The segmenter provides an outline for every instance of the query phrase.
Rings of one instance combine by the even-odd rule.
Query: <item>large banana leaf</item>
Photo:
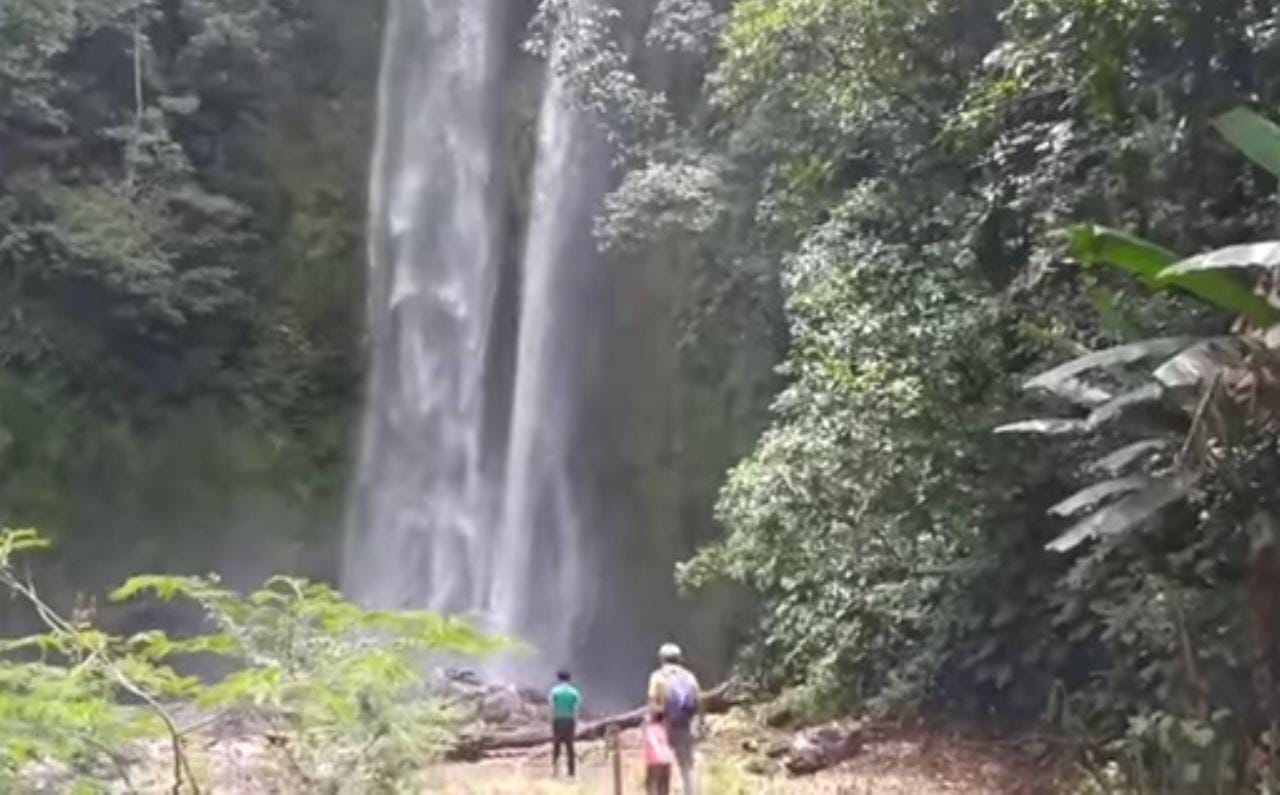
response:
[[[1093,411],[1085,421],[1089,429],[1094,430],[1122,415],[1125,411],[1135,406],[1159,401],[1163,395],[1165,390],[1161,384],[1152,382],[1125,393],[1115,398]]]
[[[1242,366],[1248,351],[1248,339],[1236,336],[1225,336],[1204,339],[1182,350],[1155,370],[1152,376],[1169,390],[1198,389],[1211,381],[1226,368]]]
[[[1088,540],[1123,533],[1149,519],[1164,508],[1184,498],[1190,490],[1193,481],[1187,476],[1170,476],[1150,481],[1147,487],[1099,510],[1074,525],[1048,545],[1046,550],[1062,553],[1069,552]]]
[[[1062,383],[1073,379],[1080,374],[1093,370],[1109,368],[1133,363],[1156,357],[1171,356],[1184,350],[1196,340],[1192,337],[1168,337],[1141,341],[1094,352],[1070,361],[1032,379],[1024,385],[1025,390],[1038,389],[1056,392]]]
[[[1150,484],[1151,478],[1144,476],[1134,476],[1104,481],[1090,485],[1050,508],[1048,512],[1053,515],[1065,517],[1071,516],[1092,507],[1111,497],[1136,491]]]
[[[1215,121],[1215,126],[1224,137],[1251,160],[1274,175],[1280,178],[1280,127],[1251,110],[1241,107],[1224,114]]]
[[[1084,266],[1089,267],[1104,264],[1119,268],[1142,281],[1152,289],[1160,288],[1158,278],[1161,272],[1178,261],[1179,257],[1173,252],[1151,242],[1122,231],[1091,224],[1081,224],[1068,230],[1071,251]]]
[[[1280,311],[1232,275],[1216,269],[1193,268],[1171,272],[1176,266],[1185,265],[1176,254],[1158,245],[1121,231],[1094,225],[1080,225],[1070,230],[1071,247],[1076,257],[1088,268],[1102,263],[1117,268],[1136,277],[1152,290],[1175,288],[1184,290],[1221,309],[1247,318],[1260,325],[1269,326],[1280,321]]]
[[[1114,400],[1115,396],[1109,391],[1077,379],[1066,379],[1057,383],[1052,391],[1057,395],[1073,403],[1086,407],[1093,408],[1103,406]]]
[[[1186,259],[1166,269],[1159,274],[1159,280],[1169,280],[1193,272],[1256,267],[1271,268],[1280,266],[1280,241],[1264,241],[1227,247]]]
[[[1147,455],[1171,447],[1171,442],[1167,439],[1146,439],[1126,445],[1099,459],[1089,464],[1086,468],[1092,471],[1113,475],[1117,475]]]
[[[997,434],[1024,434],[1047,435],[1062,435],[1083,433],[1089,430],[1087,422],[1082,420],[1055,418],[1043,418],[1016,422],[997,427],[993,432]]]

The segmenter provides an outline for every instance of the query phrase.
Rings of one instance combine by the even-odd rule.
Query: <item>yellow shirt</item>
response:
[[[648,692],[648,700],[649,708],[652,713],[658,713],[664,711],[665,701],[665,687],[667,679],[672,676],[686,676],[692,682],[694,692],[699,694],[700,702],[700,686],[694,674],[678,664],[665,664],[652,673],[649,681]]]

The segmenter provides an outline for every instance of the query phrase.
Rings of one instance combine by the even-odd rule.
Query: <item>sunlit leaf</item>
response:
[[[1229,336],[1206,339],[1189,346],[1158,367],[1153,373],[1154,378],[1169,390],[1197,388],[1211,381],[1226,367],[1238,366],[1243,363],[1246,343],[1242,338]]]
[[[1231,274],[1200,268],[1192,268],[1179,272],[1169,272],[1181,260],[1175,253],[1158,245],[1122,231],[1093,225],[1080,225],[1069,231],[1073,254],[1087,267],[1103,264],[1118,268],[1137,278],[1150,289],[1178,288],[1187,291],[1217,308],[1243,316],[1260,325],[1268,326],[1280,321],[1280,312]]]
[[[1239,107],[1219,117],[1214,123],[1219,132],[1234,146],[1255,163],[1275,176],[1280,177],[1280,127],[1257,113],[1244,107]]]
[[[1089,430],[1087,422],[1082,420],[1051,418],[1027,420],[1004,425],[995,429],[995,434],[1024,434],[1047,435],[1061,435],[1083,433]]]
[[[1023,387],[1028,390],[1039,389],[1052,391],[1062,382],[1092,370],[1103,369],[1136,363],[1147,359],[1172,355],[1185,349],[1196,340],[1190,337],[1167,337],[1127,344],[1088,354],[1059,366],[1028,381]]]
[[[1122,231],[1085,223],[1069,230],[1069,237],[1072,253],[1087,267],[1105,264],[1117,267],[1140,279],[1153,288],[1157,287],[1157,278],[1162,271],[1179,259],[1175,253],[1158,245]]]
[[[1115,398],[1092,412],[1085,422],[1090,429],[1096,429],[1120,416],[1126,411],[1136,406],[1159,401],[1164,393],[1164,389],[1160,383],[1149,383]]]
[[[1160,279],[1165,280],[1172,279],[1186,274],[1204,271],[1258,267],[1263,268],[1272,268],[1280,266],[1280,241],[1266,241],[1227,247],[1186,259],[1171,266],[1160,273]]]

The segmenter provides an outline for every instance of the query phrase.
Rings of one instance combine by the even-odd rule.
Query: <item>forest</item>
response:
[[[653,557],[686,604],[733,604],[732,674],[791,720],[807,725],[846,718],[953,726],[1001,737],[1034,737],[1071,772],[1069,793],[1273,793],[1280,783],[1280,306],[1277,186],[1280,148],[1280,5],[1267,0],[532,0],[520,3],[524,56],[558,71],[611,143],[610,189],[591,231],[620,291],[661,297],[632,316],[612,389],[632,397],[631,428],[601,438],[634,451],[628,492],[641,540],[667,533]],[[0,610],[0,786],[15,787],[32,763],[58,759],[88,793],[129,774],[124,743],[157,736],[173,756],[164,791],[201,791],[181,715],[269,707],[299,792],[416,791],[414,760],[447,753],[460,729],[434,700],[411,701],[424,653],[492,654],[508,642],[436,613],[358,608],[339,594],[344,512],[367,370],[366,224],[384,4],[318,0],[4,0],[0,8],[0,527],[0,583],[16,596]],[[154,623],[158,603],[210,618],[200,633],[172,638]],[[221,571],[226,578],[142,574],[153,571]],[[514,91],[512,116],[530,115],[531,97]]]

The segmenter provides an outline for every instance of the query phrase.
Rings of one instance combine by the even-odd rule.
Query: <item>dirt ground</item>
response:
[[[999,743],[963,733],[881,726],[862,728],[860,752],[841,765],[809,777],[790,777],[767,751],[787,747],[793,735],[765,728],[749,714],[737,712],[708,719],[706,736],[699,746],[698,769],[701,795],[1069,795],[1065,764],[1057,763],[1042,747],[1037,758],[1026,744]],[[579,777],[573,781],[552,777],[549,747],[473,763],[430,765],[422,774],[413,791],[433,795],[610,795],[614,794],[612,758],[601,741],[579,746]],[[193,746],[193,766],[206,791],[223,795],[293,795],[300,792],[296,778],[280,768],[278,758],[266,749],[262,736],[232,736],[204,739]],[[131,787],[119,792],[168,793],[173,780],[165,745],[159,744],[144,757],[157,760],[133,770]],[[631,731],[621,736],[622,793],[643,794],[639,732]],[[19,791],[49,795],[69,791],[54,780]],[[684,794],[678,780],[673,783],[673,793]]]
[[[1037,762],[1013,746],[982,740],[969,740],[924,730],[887,729],[870,732],[861,753],[841,766],[810,777],[794,778],[768,764],[763,754],[754,751],[767,741],[757,728],[750,730],[713,722],[709,739],[701,747],[699,762],[701,795],[1047,795],[1069,792],[1061,766],[1045,761]],[[611,762],[601,742],[580,748],[580,777],[573,782],[551,777],[549,751],[543,750],[475,764],[446,766],[432,771],[422,791],[467,795],[609,795],[613,792]],[[633,733],[623,736],[623,793],[643,793],[638,737]],[[684,794],[677,782],[672,792]]]

